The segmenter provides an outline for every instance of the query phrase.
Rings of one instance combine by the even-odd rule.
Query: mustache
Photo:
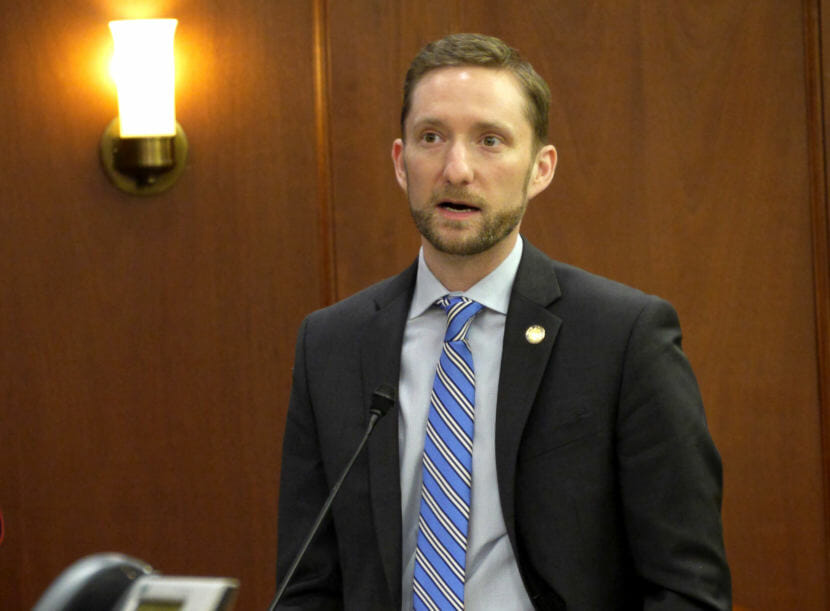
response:
[[[429,201],[430,205],[435,205],[446,200],[461,201],[479,208],[483,208],[487,206],[487,201],[483,198],[462,187],[450,185],[441,188],[433,192]]]

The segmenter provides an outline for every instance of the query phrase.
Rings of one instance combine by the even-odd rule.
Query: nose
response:
[[[444,170],[443,174],[446,181],[451,184],[467,184],[473,181],[473,172],[467,150],[462,142],[454,142],[447,150],[444,166]]]

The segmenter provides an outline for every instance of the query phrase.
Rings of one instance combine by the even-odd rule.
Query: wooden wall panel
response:
[[[280,443],[296,330],[304,313],[320,305],[314,141],[311,7],[305,3],[266,0],[167,4],[151,15],[178,17],[178,117],[190,140],[191,154],[181,182],[159,198],[135,199],[111,188],[97,162],[98,139],[115,112],[115,97],[103,74],[111,45],[107,20],[124,16],[113,3],[68,2],[39,4],[4,0],[0,2],[0,187],[0,501],[6,520],[6,540],[0,548],[0,608],[28,609],[56,574],[75,560],[90,553],[113,550],[131,554],[170,574],[230,575],[242,579],[239,609],[264,608],[274,589],[277,490]]]
[[[392,172],[391,149],[393,140],[399,136],[400,96],[404,72],[415,50],[429,40],[442,35],[456,11],[451,3],[435,0],[423,2],[329,2],[332,184],[333,227],[337,268],[337,297],[342,298],[364,287],[369,280],[386,277],[411,262],[417,250],[419,239],[410,219],[407,204]]]
[[[403,267],[416,253],[417,239],[388,161],[389,145],[398,132],[399,89],[408,62],[424,42],[453,31],[480,31],[500,36],[521,49],[552,86],[551,137],[561,156],[553,186],[531,204],[523,232],[551,255],[666,297],[676,305],[684,325],[686,349],[700,379],[712,431],[724,458],[726,486],[724,513],[728,552],[733,567],[736,602],[750,609],[826,608],[827,545],[823,501],[822,458],[811,240],[812,233],[806,128],[804,12],[800,1],[661,3],[632,1],[611,3],[531,1],[507,3],[485,0],[417,9],[413,3],[334,2],[331,41],[332,70],[333,198],[340,298]]]
[[[115,192],[97,166],[97,142],[116,105],[104,74],[109,42],[106,20],[123,16],[108,3],[0,1],[0,176],[0,505],[6,517],[7,538],[0,548],[0,607],[28,608],[58,571],[85,554],[112,549],[136,555],[167,573],[227,574],[242,578],[240,609],[263,607],[273,590],[279,449],[296,329],[304,313],[399,270],[414,258],[419,240],[392,172],[389,150],[398,128],[401,83],[410,58],[426,42],[451,31],[482,31],[503,37],[524,52],[553,87],[551,135],[560,152],[559,172],[550,189],[531,204],[523,232],[551,255],[662,295],[677,305],[726,471],[725,527],[737,602],[744,609],[827,608],[828,550],[820,388],[826,397],[828,299],[819,282],[829,270],[816,247],[827,231],[824,137],[820,31],[804,38],[805,26],[828,31],[821,0],[686,2],[493,1],[418,2],[245,0],[238,3],[155,3],[154,14],[179,17],[179,117],[192,144],[188,169],[172,192],[140,201]]]
[[[810,238],[811,233],[807,165],[801,6],[799,2],[725,3],[618,3],[602,12],[578,5],[529,16],[526,22],[498,14],[494,5],[481,10],[482,20],[529,48],[554,50],[542,65],[554,88],[554,142],[562,132],[560,177],[550,193],[550,207],[532,205],[527,234],[554,255],[665,296],[675,302],[684,324],[686,348],[700,378],[712,430],[724,457],[726,484],[724,517],[737,601],[752,608],[826,608],[825,515],[823,511]],[[522,36],[527,23],[542,23],[547,36]]]
[[[825,43],[830,26],[830,7],[822,0],[805,0],[805,41],[808,72],[807,76],[808,108],[809,113],[808,140],[810,147],[813,224],[813,243],[816,302],[816,342],[818,354],[819,388],[822,405],[822,421],[825,511],[827,530],[830,531],[830,194],[828,190],[828,178],[830,174],[830,156],[828,152],[827,136],[830,131],[825,119],[830,111],[830,46]],[[830,568],[830,544],[825,551]],[[830,591],[830,575],[827,580]]]

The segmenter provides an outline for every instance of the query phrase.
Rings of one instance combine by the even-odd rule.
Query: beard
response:
[[[418,231],[439,252],[452,255],[475,255],[486,251],[506,238],[521,222],[527,207],[527,179],[519,203],[515,206],[495,212],[490,212],[491,208],[487,201],[468,192],[462,187],[449,186],[433,194],[425,209],[415,209],[410,199],[410,211]],[[470,221],[448,220],[440,217],[436,212],[436,204],[447,199],[462,200],[479,208],[480,225],[475,232],[464,235],[462,231]]]

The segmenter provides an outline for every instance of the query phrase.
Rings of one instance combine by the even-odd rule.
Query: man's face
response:
[[[425,248],[453,255],[476,255],[500,244],[512,249],[528,201],[548,185],[553,175],[556,157],[552,145],[536,150],[532,128],[525,111],[527,102],[518,82],[510,72],[490,68],[462,66],[437,69],[427,73],[414,88],[409,114],[405,123],[405,142],[397,139],[392,150],[398,182],[407,194],[411,211]]]

